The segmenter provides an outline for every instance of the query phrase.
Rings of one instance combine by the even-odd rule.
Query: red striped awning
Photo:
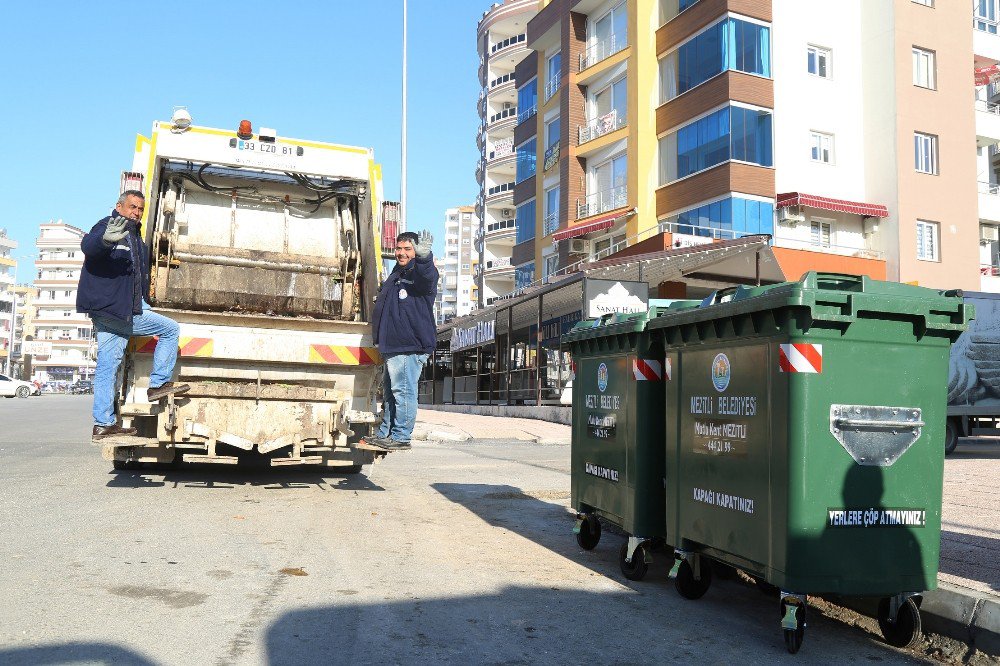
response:
[[[776,195],[776,208],[782,208],[792,206],[803,206],[864,216],[882,218],[888,216],[888,209],[884,205],[843,200],[796,192],[791,192]]]
[[[553,241],[558,241],[578,237],[590,233],[607,229],[612,227],[616,221],[632,213],[632,210],[624,212],[618,212],[602,217],[593,220],[584,224],[574,226],[558,231],[553,234]]]

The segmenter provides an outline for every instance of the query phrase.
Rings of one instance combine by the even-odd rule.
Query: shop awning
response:
[[[797,192],[791,192],[776,195],[776,208],[782,208],[792,206],[803,206],[864,216],[882,218],[888,216],[887,206],[877,204],[844,200]]]
[[[618,212],[598,218],[586,223],[564,229],[553,234],[553,241],[558,241],[578,237],[586,234],[611,228],[617,221],[633,213],[635,209],[630,209],[623,212]]]

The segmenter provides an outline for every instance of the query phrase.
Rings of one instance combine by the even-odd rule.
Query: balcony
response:
[[[520,33],[520,34],[509,37],[493,45],[490,49],[490,56],[511,46],[514,46],[518,44],[523,44],[526,40],[526,33]]]
[[[516,230],[516,221],[513,219],[506,219],[500,221],[488,224],[485,229],[485,237],[487,241],[491,241],[506,237],[512,237]]]
[[[979,182],[978,185],[978,212],[980,220],[995,222],[1000,222],[1000,184]]]
[[[614,55],[623,50],[628,46],[627,35],[620,35],[612,34],[607,38],[595,44],[579,55],[579,71],[581,72]]]
[[[973,49],[974,55],[996,62],[1000,60],[1000,35],[998,35],[998,24],[997,19],[974,15],[973,30]]]
[[[537,114],[537,105],[532,105],[532,106],[524,110],[517,115],[517,124],[520,124],[526,121],[533,116]]]
[[[559,159],[561,150],[560,148],[560,144],[557,142],[548,147],[544,153],[543,162],[543,172],[547,172],[552,167],[557,164]]]
[[[543,220],[543,236],[548,236],[555,232],[559,227],[559,211],[557,210],[549,213]]]
[[[627,206],[628,199],[627,186],[623,185],[608,190],[591,194],[577,202],[577,219],[581,219]]]
[[[561,83],[560,79],[556,78],[548,81],[544,89],[544,101],[547,102],[552,98],[559,89]]]
[[[500,129],[500,126],[509,124],[512,126],[516,124],[517,114],[517,106],[513,106],[502,110],[489,116],[487,123],[487,130],[494,131]]]
[[[491,91],[502,85],[509,83],[513,84],[514,80],[514,73],[510,72],[494,79],[490,81],[488,88]]]
[[[980,100],[975,102],[976,116],[977,147],[985,147],[1000,142],[1000,105],[993,104]]]
[[[512,195],[515,184],[512,180],[511,182],[504,183],[488,188],[486,192],[486,198],[489,200],[494,197],[499,197],[505,194]]]
[[[515,156],[513,137],[500,140],[494,143],[494,149],[489,152],[486,156],[488,166],[494,166],[494,162],[510,158]]]
[[[619,114],[616,108],[585,125],[581,125],[578,129],[578,145],[582,145],[588,142],[617,130],[627,125],[627,119],[626,114]]]

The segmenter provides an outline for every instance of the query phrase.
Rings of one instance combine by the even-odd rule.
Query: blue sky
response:
[[[234,129],[242,117],[291,137],[373,147],[383,167],[386,197],[399,198],[402,0],[371,0],[367,2],[269,2],[137,3],[132,15],[123,3],[54,1],[11,4],[4,9],[4,38],[0,43],[0,222],[20,245],[14,256],[36,255],[34,243],[39,223],[56,218],[87,230],[111,209],[118,192],[121,171],[130,168],[136,133],[148,135],[154,120],[168,120],[175,105],[186,105],[198,125]],[[408,228],[430,228],[437,248],[443,247],[443,216],[447,207],[473,204],[478,190],[475,180],[478,79],[476,24],[490,2],[409,0]],[[31,282],[31,260],[19,263],[18,282]]]

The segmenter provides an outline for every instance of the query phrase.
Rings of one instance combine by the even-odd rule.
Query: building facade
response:
[[[15,326],[14,320],[16,299],[14,290],[16,277],[13,272],[16,267],[16,259],[12,258],[12,253],[18,246],[17,241],[7,236],[7,229],[0,229],[0,372],[10,372],[10,358],[15,338],[14,332]]]
[[[537,99],[535,113],[521,113],[513,130],[516,170],[513,197],[517,232],[511,254],[516,288],[544,281],[553,274],[613,254],[657,250],[767,233],[786,278],[797,279],[806,269],[853,273],[935,287],[997,290],[986,276],[996,265],[994,239],[1000,216],[1000,190],[994,164],[1000,124],[996,83],[981,88],[976,110],[971,107],[973,52],[976,66],[999,62],[995,0],[967,4],[925,0],[832,0],[804,3],[794,0],[542,0],[526,31],[530,54],[517,66],[517,99]],[[682,283],[658,286],[662,296],[696,296],[712,282],[691,276]],[[984,198],[988,197],[998,212],[984,218]],[[978,158],[981,195],[974,194]]]
[[[16,305],[14,321],[14,335],[12,345],[11,358],[12,374],[17,378],[23,379],[28,376],[22,372],[23,364],[23,349],[25,340],[34,340],[34,326],[35,300],[38,292],[33,286],[25,285],[18,285],[13,288],[16,301]]]
[[[76,311],[76,297],[84,256],[80,245],[85,231],[60,221],[41,224],[36,244],[39,252],[36,262],[36,279],[34,285],[37,290],[33,325],[35,338],[48,354],[38,353],[32,358],[33,378],[45,381],[73,381],[92,378],[96,359],[96,342],[89,317]]]
[[[490,304],[499,296],[510,292],[514,287],[514,271],[511,261],[511,253],[515,240],[515,212],[513,197],[516,184],[534,167],[533,154],[530,165],[517,160],[514,150],[514,128],[526,118],[535,115],[535,101],[533,97],[516,93],[515,74],[529,52],[526,45],[528,22],[538,9],[538,0],[506,0],[492,6],[483,16],[478,25],[477,42],[480,63],[478,72],[481,89],[477,105],[480,121],[477,137],[479,160],[476,175],[480,190],[474,211],[480,222],[478,234],[474,240],[479,259],[480,270],[474,278],[477,285],[476,303],[480,306]]]
[[[476,280],[479,273],[479,254],[475,243],[481,236],[479,219],[473,206],[461,206],[448,209],[445,213],[445,249],[444,258],[439,263],[440,274],[438,324],[442,323],[455,317],[465,315],[474,310],[478,302],[479,287]]]
[[[978,208],[980,224],[979,231],[979,267],[983,291],[1000,292],[1000,208],[1000,148],[1000,57],[1000,36],[998,32],[998,20],[1000,16],[1000,0],[978,0],[974,3],[973,18],[973,51],[977,72],[985,69],[988,75],[976,81],[975,117],[977,149]]]

